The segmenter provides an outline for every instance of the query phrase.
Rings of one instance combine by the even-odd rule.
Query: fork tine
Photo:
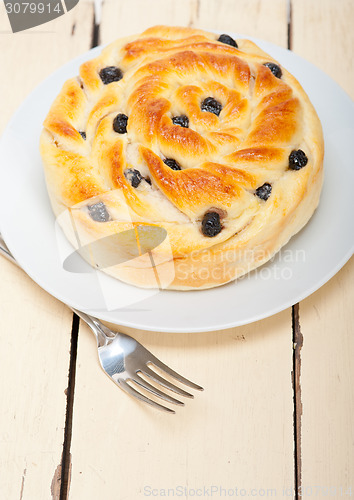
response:
[[[173,370],[154,356],[155,355],[150,354],[149,359],[149,363],[150,363],[165,372],[176,379],[180,382],[194,389],[202,391],[205,390],[200,386],[192,382]]]
[[[127,393],[133,397],[138,399],[138,400],[142,401],[155,408],[168,413],[172,413],[175,414],[175,411],[169,408],[159,404],[140,393],[132,387],[124,380],[121,379],[117,381],[117,382],[120,388]]]
[[[194,398],[194,396],[173,384],[162,377],[148,367],[146,366],[145,368],[138,371],[137,373],[141,372],[143,374],[147,376],[156,382],[161,384],[164,387],[182,396],[190,398]]]
[[[152,385],[139,376],[138,378],[131,379],[132,381],[144,389],[150,392],[156,396],[159,397],[165,401],[172,403],[177,405],[184,406],[184,403],[168,395],[156,388]]]

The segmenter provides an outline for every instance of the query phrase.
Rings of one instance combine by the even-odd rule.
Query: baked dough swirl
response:
[[[188,28],[156,26],[139,35],[117,40],[102,50],[99,56],[81,65],[80,76],[67,81],[48,112],[41,137],[41,151],[51,203],[57,216],[69,208],[76,235],[65,217],[59,220],[66,235],[74,245],[79,233],[81,242],[96,241],[138,226],[152,226],[166,229],[167,238],[152,251],[154,259],[144,256],[104,268],[106,272],[126,282],[143,287],[154,287],[166,283],[166,287],[179,290],[209,288],[229,282],[266,262],[306,224],[318,204],[322,183],[323,141],[321,125],[314,109],[303,89],[293,76],[251,41],[241,39],[234,42],[231,37]]]

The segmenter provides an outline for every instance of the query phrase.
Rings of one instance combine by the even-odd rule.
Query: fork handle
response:
[[[111,339],[115,338],[116,335],[121,334],[113,332],[104,325],[98,318],[94,317],[72,307],[68,306],[72,311],[76,314],[88,325],[95,335],[96,337],[98,347],[102,347],[108,344]]]
[[[18,263],[15,259],[10,251],[7,246],[0,232],[0,253],[13,263],[20,267]]]
[[[98,319],[72,307],[68,306],[72,311],[76,314],[88,325],[95,335],[97,340],[98,347],[101,347],[105,345],[115,336],[111,330],[110,330]],[[0,253],[10,261],[16,265],[21,269],[21,267],[12,254],[8,248],[0,232]]]

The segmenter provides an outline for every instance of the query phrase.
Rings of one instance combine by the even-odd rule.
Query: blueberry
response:
[[[110,216],[108,212],[104,203],[103,202],[99,202],[97,203],[92,205],[88,205],[89,214],[94,221],[101,222],[106,222],[110,220]]]
[[[165,164],[173,170],[177,170],[175,171],[181,170],[181,167],[174,159],[170,158],[165,158],[163,161]]]
[[[124,134],[127,133],[127,128],[128,118],[125,114],[119,113],[115,118],[113,122],[113,127],[114,131],[120,134]]]
[[[270,70],[273,74],[275,76],[280,79],[282,75],[282,71],[280,67],[276,64],[271,62],[267,62],[269,63],[264,63],[264,66],[270,69]]]
[[[187,116],[185,115],[179,115],[181,116],[176,116],[172,118],[172,122],[176,125],[178,125],[182,127],[187,128],[189,127],[189,120]]]
[[[129,169],[125,170],[124,174],[128,181],[131,183],[132,187],[137,188],[141,182],[143,178],[143,177],[139,171],[135,169]]]
[[[305,153],[301,149],[297,150],[293,150],[289,156],[289,168],[293,170],[299,170],[304,167],[308,163],[308,159]]]
[[[105,85],[121,80],[123,78],[123,74],[120,68],[119,68],[115,66],[109,66],[100,70],[99,74],[102,81]]]
[[[212,97],[206,97],[208,98],[204,99],[201,105],[201,110],[213,113],[218,117],[222,109],[222,106],[220,102],[216,100]]]
[[[86,140],[86,132],[84,131],[79,131],[79,133],[84,140]]]
[[[227,34],[223,34],[219,36],[218,41],[225,44],[232,46],[236,48],[238,48],[238,46],[235,40],[228,35]]]
[[[205,236],[209,237],[213,237],[220,233],[222,229],[222,226],[220,221],[220,217],[219,213],[210,211],[211,212],[206,212],[203,218],[202,223],[202,232]]]
[[[269,183],[264,183],[264,184],[256,189],[256,192],[255,192],[258,197],[263,200],[266,201],[269,197],[271,195],[272,187]]]

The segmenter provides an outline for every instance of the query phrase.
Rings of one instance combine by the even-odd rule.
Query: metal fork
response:
[[[180,375],[162,362],[133,338],[125,334],[113,331],[96,318],[76,309],[71,308],[90,328],[96,336],[100,363],[106,374],[123,390],[130,395],[160,410],[170,413],[175,413],[175,411],[149,398],[137,389],[141,389],[160,398],[166,402],[184,406],[183,402],[167,394],[148,382],[146,378],[182,397],[193,398],[194,396],[169,381],[157,373],[155,369],[174,378],[179,382],[197,390],[203,390],[203,388]],[[8,248],[0,233],[0,253],[20,267]]]

